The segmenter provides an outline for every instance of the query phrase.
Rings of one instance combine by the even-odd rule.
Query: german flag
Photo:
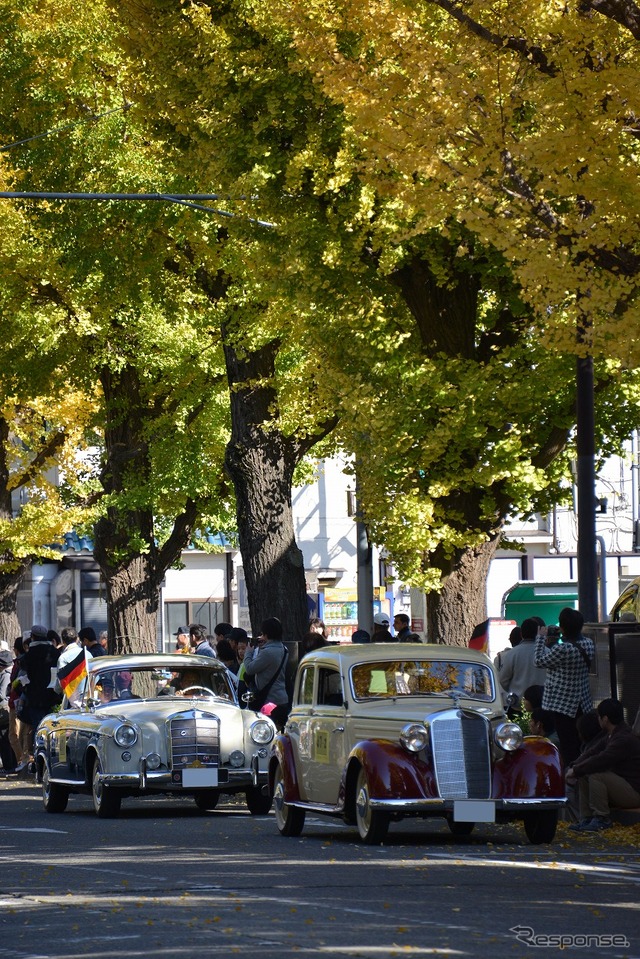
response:
[[[489,618],[482,623],[476,626],[469,641],[469,648],[478,650],[487,654],[488,654],[489,626]]]
[[[58,682],[63,692],[68,699],[72,697],[74,693],[87,677],[87,669],[85,651],[83,647],[74,658],[66,665],[58,669]]]

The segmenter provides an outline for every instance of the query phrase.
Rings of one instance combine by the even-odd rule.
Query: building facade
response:
[[[353,476],[344,473],[345,462],[335,458],[316,462],[314,481],[293,491],[293,506],[296,538],[304,557],[310,612],[323,618],[332,637],[347,640],[358,625],[358,555]],[[190,548],[183,552],[181,569],[168,570],[161,590],[158,630],[158,648],[171,649],[179,626],[198,621],[212,631],[216,622],[224,621],[250,628],[241,556],[228,545],[218,554]],[[506,600],[515,584],[532,583],[539,589],[577,583],[577,523],[575,505],[555,509],[553,514],[524,521],[516,519],[505,530],[513,549],[500,549],[492,563],[487,583],[487,613],[496,620],[504,617]],[[35,565],[19,596],[18,615],[24,630],[37,621],[58,630],[67,625],[92,626],[97,631],[106,628],[106,605],[103,585],[88,542],[69,534],[61,560]],[[640,575],[638,503],[638,446],[636,437],[630,440],[624,456],[607,461],[597,477],[594,507],[601,570],[600,617],[603,621],[616,598],[631,579]],[[372,549],[373,607],[392,616],[399,611],[410,615],[413,630],[424,636],[425,596],[397,581],[386,563],[383,551]]]

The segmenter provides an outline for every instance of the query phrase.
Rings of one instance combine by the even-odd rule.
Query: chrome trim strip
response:
[[[172,773],[166,770],[154,771],[146,770],[144,779],[136,773],[126,773],[116,774],[102,773],[99,778],[104,784],[116,786],[135,786],[139,788],[148,788],[154,786],[161,785],[181,791],[183,787],[172,782]],[[228,781],[220,783],[217,788],[224,793],[227,786],[236,786],[240,785],[255,786],[266,783],[268,778],[266,771],[262,772],[258,770],[257,779],[252,769],[230,770]],[[64,782],[61,780],[50,780],[54,782]]]
[[[455,800],[429,799],[378,799],[370,798],[370,804],[372,808],[385,809],[391,812],[400,812],[404,811],[408,813],[423,811],[443,811],[452,812]],[[496,810],[541,808],[539,809],[562,808],[568,803],[566,798],[545,798],[481,800],[485,802],[493,802]]]

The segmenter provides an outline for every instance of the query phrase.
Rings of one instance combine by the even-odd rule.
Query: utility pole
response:
[[[576,380],[577,402],[577,491],[578,537],[577,555],[578,563],[578,597],[579,609],[587,623],[598,622],[598,600],[595,505],[595,447],[594,382],[593,357],[577,357]]]
[[[359,486],[359,472],[360,464],[356,460],[356,528],[357,550],[357,589],[358,611],[358,627],[365,630],[372,636],[373,630],[373,574],[372,549],[368,537],[366,525],[363,520],[360,507]]]

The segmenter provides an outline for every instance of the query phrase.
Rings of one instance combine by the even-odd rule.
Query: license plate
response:
[[[208,768],[185,768],[182,772],[182,783],[183,787],[214,787],[218,785],[218,770],[215,768]]]
[[[454,801],[453,819],[457,822],[495,822],[495,804],[491,801],[465,800]]]

